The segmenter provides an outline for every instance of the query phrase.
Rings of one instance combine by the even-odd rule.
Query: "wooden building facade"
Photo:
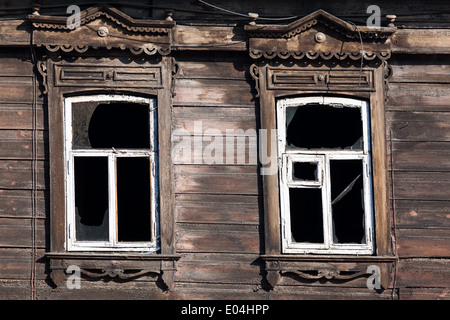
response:
[[[370,1],[304,3],[300,1],[135,1],[131,4],[25,0],[0,2],[0,299],[447,299],[450,286],[450,10],[444,1],[379,1],[380,25],[373,26],[378,14]]]

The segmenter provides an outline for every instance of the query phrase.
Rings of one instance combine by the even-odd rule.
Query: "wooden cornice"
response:
[[[37,14],[27,16],[33,27],[33,43],[38,46],[44,46],[52,52],[61,50],[65,52],[77,51],[81,53],[86,51],[90,48],[104,48],[109,49],[113,48],[128,49],[135,54],[145,53],[151,55],[158,53],[165,56],[171,52],[172,30],[176,24],[173,20],[140,20],[134,19],[117,9],[106,4],[99,4],[80,12],[79,26],[70,29],[67,22],[68,16],[44,16]]]
[[[140,32],[166,32],[175,26],[175,22],[166,20],[150,20],[134,19],[117,9],[107,4],[99,4],[80,12],[80,25],[82,26],[91,21],[103,16],[117,23],[129,31]],[[61,29],[70,30],[67,26],[67,16],[43,16],[30,14],[29,19],[35,28]]]

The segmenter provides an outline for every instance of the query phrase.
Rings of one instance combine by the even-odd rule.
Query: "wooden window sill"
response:
[[[274,288],[279,282],[282,276],[286,274],[293,274],[302,279],[313,280],[334,280],[349,281],[358,277],[369,276],[373,274],[368,267],[373,266],[378,267],[380,271],[379,278],[381,286],[384,290],[388,287],[391,279],[390,274],[394,263],[398,259],[394,256],[347,255],[312,255],[274,254],[272,255],[261,255],[260,258],[265,262],[266,278],[269,284]]]
[[[68,267],[73,265],[80,268],[80,273],[91,278],[98,278],[107,277],[125,279],[131,279],[142,276],[146,274],[152,274],[156,276],[160,276],[166,287],[170,290],[173,284],[176,268],[176,263],[180,257],[179,255],[166,255],[155,253],[150,254],[128,253],[103,253],[65,252],[61,253],[53,252],[49,252],[45,254],[50,262],[50,277],[57,287],[67,276],[66,271]]]

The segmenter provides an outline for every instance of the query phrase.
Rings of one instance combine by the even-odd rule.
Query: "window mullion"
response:
[[[364,194],[363,198],[364,204],[364,215],[365,231],[364,229],[365,235],[366,243],[369,248],[373,248],[374,218],[372,208],[372,197],[373,193],[372,186],[372,179],[370,161],[370,155],[363,156],[363,178]]]
[[[108,178],[109,190],[109,208],[108,212],[109,222],[109,240],[110,246],[115,247],[117,243],[117,197],[116,186],[117,182],[116,177],[117,170],[116,169],[116,158],[115,154],[110,154],[108,157],[108,172],[109,180]]]
[[[66,156],[67,156],[65,165],[66,167],[67,173],[65,177],[66,180],[67,192],[66,209],[68,213],[67,215],[68,219],[67,230],[67,235],[69,247],[73,245],[74,240],[76,239],[74,226],[75,226],[75,188],[74,165],[74,157],[70,151],[67,151]]]
[[[323,210],[324,232],[324,243],[327,250],[329,250],[332,244],[333,237],[332,226],[332,219],[331,196],[331,183],[330,172],[329,157],[325,153],[324,157],[323,174],[322,196]]]

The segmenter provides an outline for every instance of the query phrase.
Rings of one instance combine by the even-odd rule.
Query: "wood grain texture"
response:
[[[275,290],[268,290],[260,254],[280,251],[278,194],[273,193],[263,200],[264,190],[277,189],[277,176],[260,177],[257,164],[248,163],[257,154],[246,154],[244,165],[234,156],[231,163],[208,165],[195,154],[190,165],[172,165],[170,161],[171,133],[178,129],[186,130],[194,143],[200,138],[192,136],[195,121],[202,121],[202,131],[217,130],[223,134],[229,129],[255,130],[274,127],[275,95],[268,93],[256,100],[254,82],[249,73],[248,33],[242,28],[250,19],[215,14],[209,9],[192,2],[154,0],[152,5],[210,11],[204,15],[176,10],[173,16],[178,25],[173,29],[172,53],[178,64],[173,100],[169,91],[160,92],[137,89],[140,93],[158,95],[158,107],[164,108],[160,119],[164,141],[160,144],[165,153],[161,175],[166,181],[163,210],[174,212],[173,219],[166,221],[162,231],[174,228],[175,234],[164,237],[170,244],[163,249],[181,253],[173,292],[164,292],[160,278],[148,276],[128,281],[82,279],[82,289],[76,292],[67,288],[64,281],[57,289],[49,284],[48,263],[43,254],[49,250],[51,230],[64,230],[64,215],[50,221],[50,210],[60,213],[64,211],[64,194],[61,175],[63,166],[61,152],[62,94],[73,93],[70,88],[43,96],[41,86],[33,97],[33,77],[42,82],[31,61],[29,22],[23,19],[1,19],[0,25],[0,200],[0,299],[31,299],[33,283],[37,299],[256,299],[449,299],[450,241],[450,121],[449,32],[447,14],[429,14],[430,8],[442,8],[444,2],[411,0],[406,8],[403,1],[381,1],[380,8],[401,14],[395,22],[398,27],[392,42],[392,56],[389,63],[393,71],[383,112],[380,103],[384,100],[380,93],[375,100],[377,140],[386,137],[386,145],[375,143],[375,149],[388,164],[385,169],[381,158],[375,164],[378,169],[387,170],[386,179],[378,181],[376,192],[389,188],[389,199],[381,199],[379,206],[391,214],[394,248],[398,256],[397,267],[392,274],[395,280],[388,289],[377,293],[366,288],[366,276],[349,281],[301,281],[293,276],[284,276]],[[282,0],[277,3],[233,0],[226,3],[226,8],[239,12],[256,12],[261,15],[307,15],[320,7],[346,20],[351,15],[364,13],[370,3],[350,1],[338,4],[321,0],[311,3]],[[91,50],[92,57],[75,58],[70,64],[90,62],[115,67],[127,65],[136,67],[147,63],[126,51]],[[37,190],[33,193],[33,99],[37,106]],[[124,7],[123,11],[138,17],[151,15],[156,19],[166,19],[165,11]],[[56,8],[43,8],[42,14],[59,14]],[[36,281],[31,282],[32,264],[36,263]],[[356,24],[363,25],[367,17],[353,17]],[[170,73],[165,73],[163,81],[172,82]],[[268,78],[263,75],[260,85],[266,87]],[[54,69],[48,68],[49,77],[55,80]],[[29,2],[19,1],[14,6],[29,6]],[[65,243],[59,242],[52,248],[63,249]],[[278,213],[268,218],[263,214],[268,211]],[[36,243],[31,242],[35,223]],[[31,13],[27,10],[15,12],[24,15]],[[47,98],[51,100],[50,113],[46,102]],[[422,16],[406,16],[424,11]],[[392,132],[392,150],[388,143]],[[202,141],[203,150],[210,141]]]
[[[2,178],[0,181],[0,188],[9,189],[33,189],[33,181],[32,177],[33,173],[33,166],[32,161],[26,160],[0,160],[0,175]],[[47,161],[37,161],[37,175],[36,188],[42,190],[48,187],[48,165]]]
[[[214,165],[205,166],[197,165],[176,165],[174,169],[175,179],[174,183],[175,193],[189,193],[212,194],[225,194],[248,195],[258,195],[258,175],[256,166],[234,166],[224,165],[220,166]]]
[[[0,159],[32,160],[33,156],[33,132],[26,130],[0,130]],[[39,131],[35,134],[37,135],[36,152],[36,158],[40,160],[45,160],[48,149],[48,139],[47,132]]]

